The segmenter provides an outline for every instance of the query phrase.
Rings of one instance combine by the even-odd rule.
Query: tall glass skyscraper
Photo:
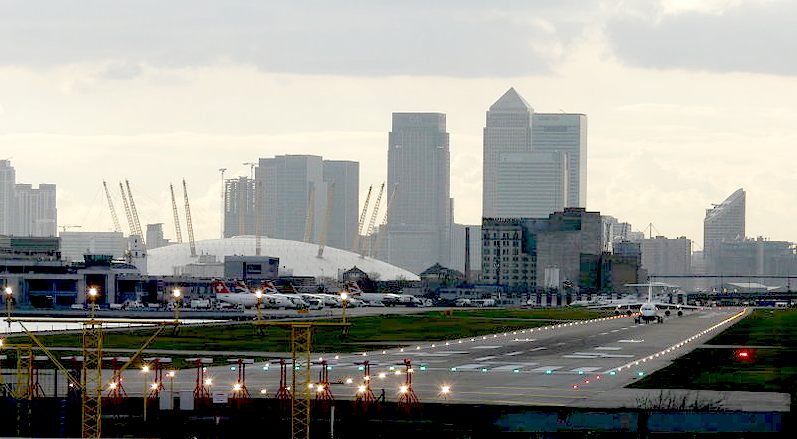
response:
[[[0,160],[0,235],[11,235],[15,226],[16,209],[15,208],[15,187],[16,183],[15,176],[15,169],[11,165],[10,160]]]
[[[438,262],[444,265],[448,264],[450,257],[450,233],[452,225],[452,202],[450,198],[450,166],[449,135],[446,131],[446,115],[441,113],[392,113],[392,130],[389,134],[387,194],[396,187],[388,228],[386,258],[388,262],[418,274]]]
[[[483,218],[545,218],[553,212],[561,211],[566,207],[586,207],[586,163],[587,133],[586,116],[582,114],[537,114],[524,98],[511,88],[490,107],[487,113],[483,149]]]
[[[745,237],[745,205],[746,195],[744,189],[738,189],[721,203],[713,206],[711,209],[707,209],[704,221],[704,256],[707,260],[713,257],[719,244],[725,241],[743,240]]]

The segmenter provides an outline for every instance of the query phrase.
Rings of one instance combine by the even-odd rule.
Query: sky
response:
[[[113,229],[101,182],[108,180],[117,211],[126,229],[117,182],[129,179],[142,224],[163,222],[167,237],[174,237],[169,185],[187,181],[196,239],[219,237],[221,168],[227,168],[226,177],[250,174],[249,162],[280,154],[316,154],[328,159],[360,161],[362,204],[368,185],[386,181],[387,143],[392,111],[446,112],[451,154],[451,188],[457,223],[479,224],[481,213],[482,135],[487,108],[512,86],[539,112],[574,112],[588,115],[588,174],[587,209],[607,214],[668,237],[689,236],[701,249],[704,211],[739,188],[747,190],[747,236],[797,241],[794,164],[797,126],[797,2],[770,0],[560,0],[327,1],[80,1],[0,0],[0,159],[11,159],[19,183],[57,183],[59,224],[77,232]]]

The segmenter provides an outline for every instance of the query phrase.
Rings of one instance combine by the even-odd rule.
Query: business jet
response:
[[[617,303],[595,306],[590,306],[590,308],[597,309],[601,308],[605,309],[614,307],[617,312],[624,309],[639,308],[639,315],[634,319],[636,323],[649,323],[651,322],[664,323],[664,317],[669,317],[671,313],[671,309],[676,309],[679,317],[683,315],[683,309],[699,309],[695,306],[658,302],[653,300],[653,286],[669,286],[665,284],[649,282],[645,284],[627,284],[624,286],[635,287],[648,287],[648,296],[646,301],[642,302],[638,301],[634,302],[632,301],[616,304]],[[660,309],[664,309],[664,315],[659,314]]]

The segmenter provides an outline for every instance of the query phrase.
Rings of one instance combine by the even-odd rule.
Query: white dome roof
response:
[[[378,273],[381,280],[392,280],[396,279],[419,280],[418,276],[411,272],[370,257],[362,258],[359,254],[326,246],[323,258],[317,258],[318,244],[261,237],[261,255],[279,258],[280,270],[291,270],[294,276],[327,276],[336,277],[339,271],[348,270],[355,266],[367,273]],[[174,275],[174,268],[198,262],[198,258],[191,258],[189,243],[180,243],[149,250],[147,254],[147,273],[151,275]],[[203,240],[195,242],[197,254],[206,254],[215,255],[222,263],[225,256],[255,256],[255,236],[238,236],[232,238]]]

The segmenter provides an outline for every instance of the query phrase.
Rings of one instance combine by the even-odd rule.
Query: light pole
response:
[[[172,293],[174,300],[174,314],[175,322],[179,321],[180,308],[181,302],[181,290],[177,288],[173,289]]]
[[[346,313],[348,301],[348,294],[345,290],[340,295],[341,299],[342,311],[342,322],[344,325],[342,328],[342,337],[346,337],[348,334],[347,318]]]
[[[176,373],[174,370],[170,370],[167,375],[170,379],[170,384],[169,391],[172,396],[173,394],[173,384]],[[174,398],[174,396],[171,397]]]
[[[143,419],[146,423],[147,415],[147,375],[150,369],[148,365],[145,364],[141,369],[143,378],[142,377],[143,385],[142,397],[143,401]]]
[[[5,296],[5,303],[9,327],[11,323],[10,319],[11,317],[12,302],[13,298],[13,291],[11,287],[10,286],[6,286],[4,290]]]
[[[263,295],[263,291],[259,289],[255,291],[256,301],[256,315],[257,321],[258,323],[262,321],[262,314],[261,307]]]
[[[87,299],[89,307],[90,314],[90,318],[93,320],[95,316],[96,310],[96,301],[99,295],[99,290],[95,287],[90,287],[88,291],[88,295]]]

